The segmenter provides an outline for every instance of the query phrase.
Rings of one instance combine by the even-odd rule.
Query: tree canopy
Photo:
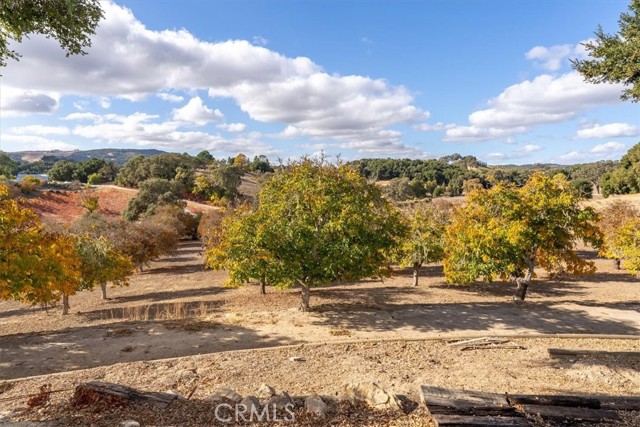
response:
[[[553,273],[581,274],[594,272],[593,262],[580,259],[574,247],[579,240],[597,247],[601,245],[601,234],[596,223],[598,216],[592,208],[579,206],[580,197],[562,173],[552,177],[537,171],[521,189],[499,184],[489,190],[479,190],[471,194],[466,205],[455,210],[451,224],[447,229],[445,246],[447,254],[443,265],[447,281],[454,283],[471,283],[482,276],[486,282],[497,278],[515,280],[518,285],[516,298],[524,300],[528,286],[535,273],[535,268],[539,266]]]
[[[595,32],[595,40],[584,44],[587,52],[592,59],[576,59],[571,61],[573,66],[589,83],[621,83],[626,87],[621,94],[622,100],[640,101],[640,0],[632,0],[628,8],[630,12],[621,14],[619,21],[619,31],[615,34],[606,34],[600,26]]]
[[[275,174],[259,192],[257,209],[228,221],[221,237],[222,242],[215,246],[226,248],[227,258],[216,258],[217,254],[208,254],[214,268],[229,268],[232,279],[245,280],[240,269],[257,257],[251,257],[258,251],[269,266],[268,272],[274,284],[286,287],[297,285],[301,288],[302,310],[309,310],[310,288],[339,280],[353,280],[387,274],[386,262],[388,248],[398,244],[405,231],[398,211],[382,197],[379,189],[365,180],[356,170],[345,165],[332,165],[319,160],[304,159],[290,165],[285,170]],[[245,232],[249,224],[256,227],[255,232]],[[248,254],[241,246],[253,248]],[[258,266],[251,271],[260,271]]]
[[[43,1],[25,0],[10,0],[0,2],[0,66],[6,66],[8,59],[18,60],[21,54],[10,48],[11,40],[21,42],[23,38],[31,34],[41,34],[47,37],[56,39],[68,55],[75,54],[86,54],[85,49],[91,45],[91,38],[99,22],[103,17],[103,11],[98,0],[47,0]]]

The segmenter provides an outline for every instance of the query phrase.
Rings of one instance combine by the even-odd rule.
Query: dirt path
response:
[[[314,290],[312,300],[315,312],[307,314],[297,311],[298,296],[295,291],[271,291],[267,296],[259,296],[254,285],[239,290],[221,287],[225,273],[203,271],[199,242],[185,242],[174,256],[154,263],[149,270],[133,277],[130,287],[109,290],[112,300],[100,301],[97,292],[84,292],[71,298],[72,315],[63,317],[55,310],[49,314],[12,303],[0,303],[0,380],[127,362],[281,345],[363,339],[423,338],[461,336],[514,335],[529,333],[640,335],[640,287],[636,279],[618,271],[608,271],[604,260],[597,276],[566,282],[535,283],[526,305],[516,305],[510,302],[511,289],[499,284],[470,287],[453,287],[442,284],[439,267],[426,267],[423,282],[417,289],[409,285],[410,279],[402,275],[382,283],[376,281],[342,284]]]

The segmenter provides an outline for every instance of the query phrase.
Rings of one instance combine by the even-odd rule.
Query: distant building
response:
[[[21,182],[25,177],[30,176],[37,178],[46,183],[48,182],[48,176],[43,174],[18,174],[16,178],[17,183],[18,182]]]

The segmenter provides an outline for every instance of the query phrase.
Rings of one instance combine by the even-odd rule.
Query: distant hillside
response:
[[[87,160],[91,158],[97,158],[105,160],[109,160],[119,165],[124,164],[129,158],[140,155],[145,156],[152,156],[167,153],[163,151],[154,149],[96,149],[92,150],[86,150],[64,151],[57,150],[47,151],[26,151],[12,152],[6,153],[15,161],[19,161],[34,162],[40,160],[44,157],[50,158],[53,157],[77,162]]]

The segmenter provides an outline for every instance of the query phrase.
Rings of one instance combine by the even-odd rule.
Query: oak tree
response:
[[[11,39],[18,42],[32,34],[41,34],[49,38],[54,38],[66,52],[67,56],[73,54],[86,54],[85,49],[91,45],[91,38],[99,22],[103,17],[103,12],[99,0],[48,0],[44,1],[24,0],[8,0],[0,2],[0,66],[5,66],[8,59],[19,60],[20,54],[9,47]]]
[[[622,13],[619,20],[619,31],[615,34],[606,34],[600,26],[596,31],[594,40],[583,44],[587,52],[592,59],[576,59],[571,61],[573,67],[590,83],[620,83],[627,87],[622,93],[621,99],[636,102],[640,101],[640,0],[631,0],[628,13]]]

